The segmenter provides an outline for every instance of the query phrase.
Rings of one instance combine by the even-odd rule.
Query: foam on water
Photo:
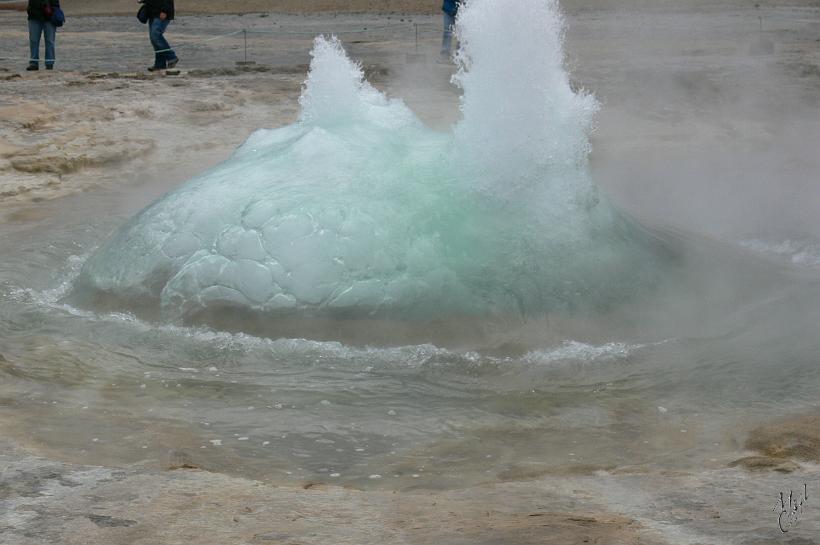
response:
[[[297,338],[292,339],[284,338],[275,339],[256,336],[240,332],[228,332],[200,326],[184,326],[169,324],[157,326],[126,312],[96,312],[75,307],[62,301],[79,272],[81,265],[87,256],[71,255],[55,288],[42,290],[12,287],[10,293],[11,299],[92,322],[112,324],[129,327],[130,332],[153,332],[180,340],[184,339],[219,350],[266,353],[271,357],[297,358],[315,361],[323,360],[381,369],[388,365],[398,366],[405,369],[441,364],[458,366],[485,364],[503,366],[522,364],[529,366],[559,366],[565,364],[592,364],[626,360],[637,350],[667,342],[646,344],[618,342],[592,344],[574,340],[567,340],[535,350],[531,350],[518,357],[487,355],[472,351],[459,351],[428,344],[382,347],[368,346],[356,347],[333,341],[320,341]],[[178,368],[183,371],[198,372],[199,368]]]
[[[816,268],[820,267],[820,243],[814,240],[809,240],[804,238],[786,239],[762,238],[755,238],[741,241],[740,245],[758,254],[784,259],[793,265],[800,267]]]
[[[336,38],[316,38],[310,70],[300,99],[301,113],[298,123],[274,130],[258,130],[224,163],[185,184],[139,213],[85,263],[72,296],[83,304],[103,304],[173,320],[202,320],[225,309],[266,316],[414,319],[535,315],[557,309],[605,308],[643,291],[655,281],[660,254],[643,237],[640,229],[599,199],[588,173],[589,131],[597,103],[589,94],[572,90],[562,63],[562,21],[555,1],[496,2],[477,0],[463,10],[456,29],[462,41],[456,82],[463,88],[462,119],[451,133],[428,130],[400,100],[388,98],[366,82],[360,66],[349,59]]]

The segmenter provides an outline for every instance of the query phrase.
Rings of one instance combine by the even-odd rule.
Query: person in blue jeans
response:
[[[456,1],[458,0],[444,0],[442,7],[444,14],[444,28],[442,40],[442,45],[440,54],[443,61],[448,61],[451,55],[452,43],[456,16],[458,11],[459,5],[464,3],[466,0]]]
[[[60,7],[59,0],[28,0],[27,13],[28,19],[30,50],[30,59],[26,71],[39,70],[39,50],[41,35],[45,40],[45,67],[48,71],[53,69],[56,58],[56,27],[51,20],[54,10]]]
[[[164,33],[170,23],[174,18],[174,0],[143,0],[147,10],[148,19],[149,37],[155,53],[155,58],[154,65],[148,68],[149,71],[162,70],[160,69],[172,68],[178,63],[179,59],[164,36]]]

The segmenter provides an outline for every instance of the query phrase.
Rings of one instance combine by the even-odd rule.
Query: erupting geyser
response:
[[[189,319],[226,308],[271,316],[377,317],[409,320],[466,316],[530,316],[556,309],[608,306],[643,289],[655,277],[655,253],[635,226],[599,198],[588,174],[588,134],[597,103],[591,95],[573,91],[562,65],[562,20],[554,0],[509,1],[471,0],[461,12],[456,30],[462,45],[457,61],[463,118],[451,132],[441,133],[426,128],[400,100],[389,99],[365,82],[360,66],[348,59],[336,38],[316,38],[310,70],[300,101],[300,121],[277,130],[258,130],[223,164],[185,184],[139,213],[85,263],[74,292],[83,298],[109,298],[132,309],[154,309],[167,319]]]

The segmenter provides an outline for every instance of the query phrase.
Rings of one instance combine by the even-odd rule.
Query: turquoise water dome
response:
[[[529,317],[558,309],[605,308],[634,295],[653,282],[658,255],[639,228],[600,198],[588,172],[589,132],[598,104],[589,93],[573,91],[563,64],[563,22],[555,2],[536,0],[501,2],[473,0],[461,10],[456,32],[461,43],[454,82],[462,88],[462,118],[451,131],[439,132],[426,128],[401,100],[388,98],[365,81],[360,66],[349,59],[337,38],[316,38],[309,73],[300,99],[301,113],[297,123],[277,129],[256,131],[228,160],[161,198],[134,217],[88,259],[76,283],[75,295],[127,309],[151,312],[164,320],[183,321],[227,311],[274,317],[310,317],[426,320],[453,317]]]

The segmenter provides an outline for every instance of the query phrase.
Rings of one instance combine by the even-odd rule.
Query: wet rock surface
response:
[[[199,471],[148,472],[62,464],[24,455],[18,451],[12,456],[0,456],[4,464],[0,527],[7,542],[24,545],[46,542],[56,545],[77,543],[114,545],[137,543],[252,543],[315,544],[336,543],[470,543],[563,544],[598,543],[647,545],[661,542],[640,523],[629,517],[582,508],[561,509],[562,498],[552,491],[505,486],[492,486],[440,493],[418,491],[396,492],[365,492],[333,486],[278,487],[259,482]],[[4,452],[13,447],[6,442]]]
[[[251,132],[251,118],[268,119],[267,124],[275,125],[279,116],[291,107],[284,104],[268,106],[275,98],[298,94],[300,78],[294,75],[271,74],[267,91],[250,100],[243,97],[248,91],[237,91],[234,84],[225,80],[236,76],[185,78],[172,82],[166,79],[110,74],[103,77],[92,73],[62,72],[49,79],[32,78],[11,89],[4,106],[0,105],[0,202],[16,202],[56,198],[95,187],[180,169],[179,157],[200,156],[206,164],[228,154],[234,146]],[[41,101],[21,98],[29,94],[51,97]],[[96,97],[92,106],[83,99],[90,94]]]
[[[284,487],[197,469],[156,471],[67,464],[34,456],[8,442],[2,442],[0,494],[0,529],[7,543],[18,545],[69,544],[97,545],[211,543],[352,544],[388,543],[505,544],[516,545],[597,543],[615,545],[644,545],[670,543],[761,543],[781,537],[773,507],[781,490],[798,487],[797,479],[783,480],[782,475],[771,473],[752,478],[734,469],[696,473],[658,473],[647,470],[571,477],[555,476],[525,482],[489,484],[461,489],[439,490],[403,486],[368,491],[316,482]],[[808,504],[799,526],[794,528],[787,543],[809,544],[820,523],[818,513]],[[816,467],[804,471],[800,478],[814,484],[820,473]]]

